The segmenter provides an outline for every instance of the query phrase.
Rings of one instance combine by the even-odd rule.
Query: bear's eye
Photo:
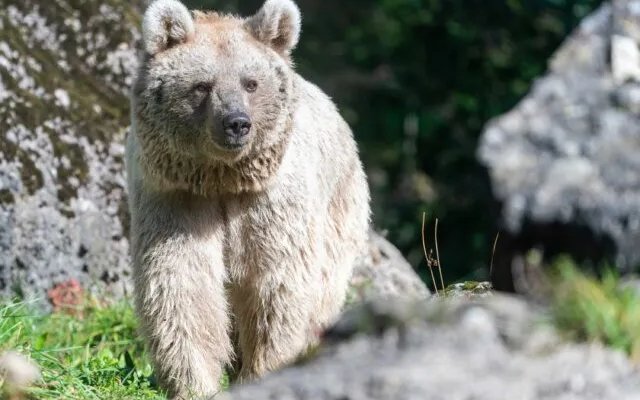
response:
[[[249,92],[255,92],[258,86],[258,84],[256,80],[247,80],[245,83],[245,89]]]
[[[207,82],[202,82],[195,85],[194,88],[195,91],[201,93],[208,93],[210,92],[212,88],[212,84]]]

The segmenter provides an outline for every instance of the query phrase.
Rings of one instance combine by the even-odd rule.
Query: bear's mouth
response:
[[[246,136],[240,137],[232,135],[225,135],[224,139],[222,140],[220,144],[224,149],[231,150],[237,150],[242,148],[248,143],[248,139]]]
[[[226,150],[235,151],[242,149],[244,146],[244,144],[242,143],[226,143],[221,146]]]
[[[214,142],[219,149],[225,152],[235,153],[239,152],[246,147],[249,142],[249,135],[241,136],[224,134],[218,136],[217,141],[214,135]]]
[[[243,141],[234,141],[225,140],[221,141],[215,141],[215,147],[218,148],[219,154],[225,158],[229,158],[234,159],[240,157],[247,147],[247,142]]]

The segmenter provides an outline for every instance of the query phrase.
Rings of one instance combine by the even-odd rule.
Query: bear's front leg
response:
[[[238,382],[247,382],[263,376],[268,372],[276,370],[293,361],[314,342],[318,328],[313,322],[312,309],[316,308],[317,301],[305,288],[310,282],[300,276],[294,277],[297,271],[288,270],[292,273],[285,277],[271,276],[260,277],[254,287],[232,288],[235,322],[239,325],[238,342],[241,355],[241,368],[238,375]],[[281,263],[278,267],[284,267]]]
[[[235,324],[238,330],[238,341],[241,360],[241,367],[238,378],[241,382],[254,379],[293,361],[315,341],[319,327],[317,311],[323,294],[324,284],[320,246],[314,242],[320,235],[315,232],[312,216],[304,211],[304,206],[300,204],[273,204],[274,199],[282,199],[279,195],[261,196],[246,204],[237,201],[230,209],[231,230],[229,238],[240,245],[231,247],[230,266],[231,275],[230,298],[232,304]],[[302,196],[295,196],[299,203]],[[287,212],[287,218],[281,218]]]
[[[224,367],[229,361],[232,350],[229,334],[229,318],[224,286],[226,272],[223,263],[223,225],[218,206],[214,202],[186,194],[136,194],[134,211],[132,215],[132,238],[136,308],[142,330],[146,338],[160,385],[167,390],[170,398],[181,399],[214,395],[219,389],[219,383]]]

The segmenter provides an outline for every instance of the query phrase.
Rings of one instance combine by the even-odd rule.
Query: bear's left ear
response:
[[[259,11],[247,20],[246,24],[249,30],[256,39],[269,46],[285,57],[288,57],[291,51],[298,43],[301,27],[301,16],[300,11],[296,4],[291,0],[267,0]]]

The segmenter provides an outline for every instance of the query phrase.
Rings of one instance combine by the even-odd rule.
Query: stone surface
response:
[[[369,251],[364,258],[355,266],[351,285],[352,289],[350,301],[360,300],[367,300],[375,298],[403,297],[407,298],[422,299],[429,297],[430,293],[427,287],[396,247],[385,239],[381,234],[370,231]]]
[[[328,335],[318,357],[273,374],[256,383],[234,387],[221,397],[226,400],[260,400],[264,399],[293,400],[386,400],[390,399],[507,400],[569,400],[640,399],[640,378],[631,364],[622,354],[594,345],[562,343],[550,329],[540,323],[541,313],[517,298],[496,295],[471,302],[422,302],[412,303],[388,301],[364,305],[349,312]]]
[[[140,10],[144,7],[144,1],[102,0],[44,2],[35,0],[0,1],[0,55],[0,297],[19,295],[48,299],[55,307],[63,297],[59,289],[71,287],[119,296],[130,291],[128,245],[128,222],[123,164],[124,140],[129,124],[128,92],[137,63],[136,44],[139,39]],[[357,268],[354,278],[354,299],[369,297],[374,293],[384,296],[401,293],[425,298],[429,292],[396,248],[379,235],[372,233],[370,253]]]
[[[44,297],[50,287],[75,277],[83,286],[120,294],[127,288],[128,251],[124,181],[122,169],[123,141],[128,124],[128,88],[136,63],[134,44],[138,37],[139,12],[134,8],[137,2],[118,0],[59,1],[53,2],[0,0],[0,100],[0,296],[19,295]]]
[[[637,48],[640,38],[640,0],[617,0],[604,4],[583,22],[552,57],[547,74],[536,81],[528,95],[511,111],[489,122],[481,138],[478,151],[479,160],[488,168],[495,196],[501,202],[503,219],[507,235],[502,236],[496,254],[538,246],[549,252],[569,252],[577,258],[599,259],[610,257],[624,271],[640,264],[640,131],[640,53]],[[497,273],[509,266],[498,265]]]

